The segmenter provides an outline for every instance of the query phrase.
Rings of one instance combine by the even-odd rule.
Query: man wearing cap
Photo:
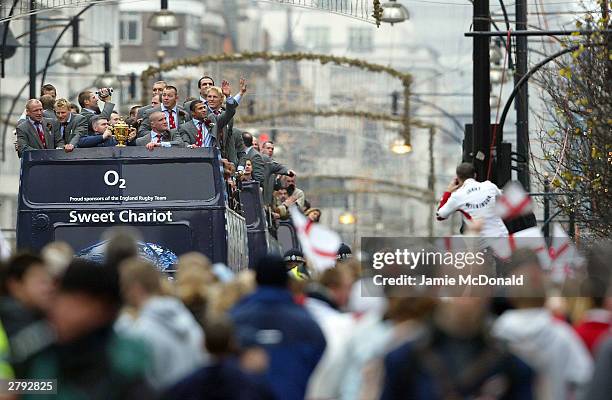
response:
[[[230,311],[230,315],[236,326],[241,347],[262,347],[269,357],[269,367],[264,377],[269,384],[277,398],[287,400],[301,400],[305,398],[307,384],[326,347],[326,341],[320,328],[305,309],[294,302],[292,295],[288,288],[289,278],[284,260],[280,256],[268,255],[261,258],[255,265],[257,288],[255,292],[242,300]]]
[[[291,276],[295,279],[302,280],[308,280],[310,277],[310,273],[306,266],[306,259],[305,259],[302,251],[298,249],[290,249],[285,253],[284,258],[287,270]]]

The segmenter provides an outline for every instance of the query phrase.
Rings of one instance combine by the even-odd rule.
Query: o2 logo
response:
[[[117,186],[122,189],[126,188],[126,181],[124,178],[120,178],[119,173],[113,170],[109,170],[105,172],[104,177],[104,183],[108,186]]]

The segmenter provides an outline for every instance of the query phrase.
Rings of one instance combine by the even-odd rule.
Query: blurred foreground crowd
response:
[[[2,265],[0,312],[0,378],[57,379],[58,393],[51,398],[68,399],[482,399],[603,400],[612,397],[612,298],[557,298],[546,295],[546,282],[534,252],[517,250],[510,264],[530,276],[532,297],[489,298],[485,296],[445,298],[393,296],[392,290],[370,297],[362,296],[361,266],[345,246],[335,267],[318,273],[299,274],[310,267],[297,250],[285,257],[265,256],[252,269],[236,273],[196,252],[181,255],[173,280],[158,272],[152,265],[137,256],[136,240],[127,231],[116,231],[109,237],[104,266],[74,257],[68,245],[58,242],[49,244],[40,254],[18,253]],[[589,268],[599,285],[609,287],[612,247],[608,241],[591,250],[588,259]],[[0,394],[0,398],[38,398],[42,396]]]

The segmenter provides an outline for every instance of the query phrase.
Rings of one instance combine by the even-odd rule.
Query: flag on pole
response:
[[[510,182],[504,187],[503,194],[496,200],[495,211],[498,216],[504,220],[511,220],[530,213],[533,211],[533,203],[531,198],[521,185],[515,182]]]
[[[584,260],[565,231],[560,224],[556,223],[553,226],[553,235],[550,249],[549,250],[551,262],[551,267],[552,279],[557,282],[563,282],[565,278],[572,275],[574,270],[580,266],[584,261]]]
[[[550,268],[551,262],[545,239],[540,228],[536,227],[526,229],[516,232],[507,237],[493,238],[486,238],[487,242],[494,252],[497,257],[503,260],[509,259],[514,251],[520,248],[530,249],[535,252],[541,265],[545,269]]]
[[[341,244],[341,238],[337,233],[318,223],[314,223],[305,217],[295,205],[290,207],[290,212],[303,252],[307,259],[317,271],[322,271],[335,266],[338,250]]]

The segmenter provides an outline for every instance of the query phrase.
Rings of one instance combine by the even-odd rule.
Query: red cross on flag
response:
[[[290,207],[290,212],[303,252],[307,259],[317,271],[322,271],[335,266],[338,250],[341,244],[341,238],[337,233],[318,223],[314,223],[308,219],[294,205]]]
[[[560,224],[556,223],[553,226],[553,233],[551,245],[549,250],[551,262],[551,269],[552,279],[556,282],[563,282],[565,278],[572,275],[574,270],[582,265],[584,260],[565,231]]]
[[[510,220],[528,214],[533,211],[533,203],[530,196],[528,194],[519,183],[511,182],[504,187],[503,194],[497,200],[495,210],[497,215],[504,220]]]
[[[516,232],[507,237],[493,238],[487,238],[486,241],[493,250],[496,256],[503,260],[509,259],[514,251],[520,248],[531,249],[536,253],[542,267],[546,269],[550,268],[551,263],[545,239],[540,228],[536,227],[526,229]]]

